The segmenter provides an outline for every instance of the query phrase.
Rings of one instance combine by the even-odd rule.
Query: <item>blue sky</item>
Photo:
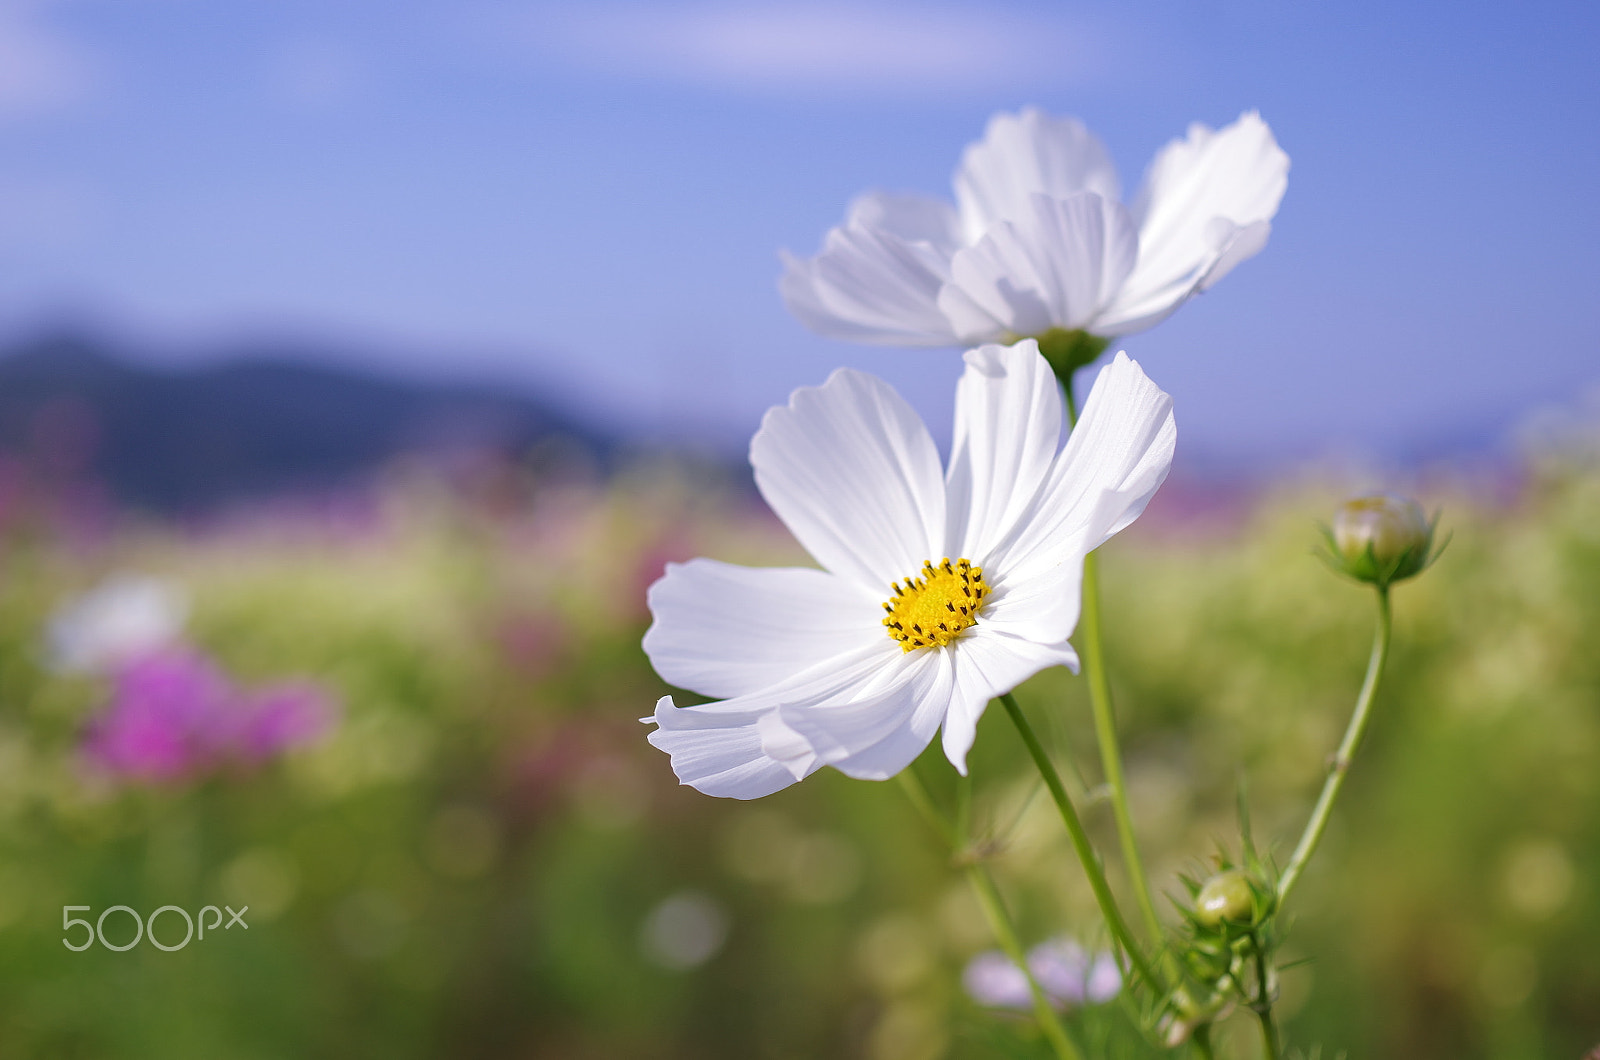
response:
[[[318,342],[352,363],[510,379],[572,398],[609,423],[740,446],[765,408],[844,363],[886,375],[946,432],[955,352],[882,350],[817,339],[789,317],[775,292],[780,246],[809,255],[855,194],[873,187],[946,194],[958,155],[994,111],[1031,103],[1081,117],[1108,142],[1130,192],[1153,152],[1195,120],[1217,126],[1258,108],[1293,160],[1288,190],[1268,249],[1158,328],[1123,343],[1177,400],[1182,449],[1227,461],[1348,452],[1393,456],[1504,429],[1540,406],[1569,404],[1600,380],[1600,73],[1600,8],[1586,3],[1427,4],[1166,0],[1082,4],[851,2],[540,3],[523,0],[0,0],[0,338],[63,319],[86,319],[169,360],[260,335]]]

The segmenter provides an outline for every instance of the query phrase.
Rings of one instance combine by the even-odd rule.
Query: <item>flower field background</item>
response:
[[[639,721],[665,691],[641,652],[645,590],[666,562],[703,554],[750,565],[804,562],[799,550],[753,495],[713,471],[639,464],[608,479],[487,461],[448,469],[398,465],[372,490],[180,524],[119,512],[8,464],[0,542],[0,1049],[6,1057],[186,1057],[915,1058],[1046,1055],[1024,1021],[983,1009],[961,991],[963,966],[994,943],[972,898],[896,785],[851,781],[831,771],[753,804],[713,799],[680,787]],[[1487,491],[1442,482],[1422,491],[1455,538],[1436,569],[1396,590],[1396,643],[1373,727],[1319,858],[1295,896],[1281,1008],[1290,1045],[1331,1057],[1577,1057],[1600,1041],[1600,581],[1600,463],[1571,453],[1532,458],[1513,486]],[[1135,814],[1159,889],[1237,840],[1236,795],[1243,783],[1257,839],[1283,859],[1307,812],[1361,676],[1371,631],[1369,597],[1315,560],[1316,525],[1348,490],[1308,479],[1193,515],[1170,484],[1139,525],[1105,548],[1107,635]],[[340,706],[326,736],[275,759],[149,781],[107,775],[84,755],[85,734],[112,692],[106,678],[52,670],[43,632],[62,603],[125,571],[181,584],[192,599],[188,636],[243,688],[311,681]],[[1012,730],[991,710],[973,748],[974,826],[1029,945],[1066,934],[1093,948],[1094,902]],[[177,951],[63,947],[62,907],[198,908],[249,905],[247,929],[217,930]],[[1082,683],[1057,670],[1028,682],[1017,696],[1051,744],[1104,851],[1114,849]],[[1069,1015],[1096,1056],[1152,1056],[1114,1002]],[[1220,1055],[1255,1057],[1254,1029],[1241,1016],[1223,1026]],[[935,745],[917,765],[934,794],[949,798],[953,774]]]

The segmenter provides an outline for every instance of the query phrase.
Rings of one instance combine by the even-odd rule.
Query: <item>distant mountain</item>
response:
[[[468,384],[426,385],[315,364],[303,351],[265,352],[188,369],[162,370],[134,364],[98,341],[79,335],[62,334],[31,339],[0,353],[0,451],[24,453],[47,470],[101,480],[122,503],[165,511],[196,510],[231,501],[332,488],[359,482],[401,454],[491,449],[516,455],[537,443],[557,438],[603,460],[615,448],[615,441],[556,408],[510,389]]]

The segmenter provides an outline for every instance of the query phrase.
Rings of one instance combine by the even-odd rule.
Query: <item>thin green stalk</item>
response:
[[[964,831],[946,821],[912,767],[907,767],[896,776],[909,799],[920,815],[945,841],[958,861],[963,863],[965,871],[1001,949],[1024,974],[1032,997],[1036,1019],[1058,1060],[1084,1060],[1083,1056],[1066,1032],[1049,1000],[1029,966],[1014,925],[991,877],[981,862],[971,859],[966,848],[967,838]],[[964,804],[971,798],[968,793],[961,798]]]
[[[1069,427],[1075,427],[1078,419],[1078,411],[1071,373],[1064,377],[1058,374],[1058,381],[1062,388],[1066,403],[1069,421]]]
[[[1253,931],[1250,936],[1256,967],[1257,997],[1253,1007],[1259,1019],[1263,1040],[1264,1060],[1279,1060],[1281,1053],[1281,1042],[1273,1017],[1265,955],[1257,935]]]
[[[1164,993],[1164,988],[1140,950],[1119,909],[1105,877],[1104,870],[1056,769],[1012,695],[1008,693],[999,697],[1034,761],[1057,806],[1079,860],[1113,937],[1125,952],[1132,967],[1153,989]]]
[[[1080,624],[1083,665],[1089,692],[1102,765],[1111,794],[1112,808],[1124,864],[1132,883],[1146,931],[1153,943],[1160,945],[1162,931],[1135,836],[1129,807],[1103,646],[1099,591],[1098,558],[1095,552],[1084,558],[1082,619]]]
[[[1211,1028],[1209,1024],[1202,1024],[1194,1029],[1191,1039],[1196,1051],[1202,1060],[1214,1060],[1214,1053],[1210,1038]]]
[[[939,812],[931,797],[912,766],[908,766],[897,775],[896,779],[919,815],[940,837],[953,851],[958,848],[959,844],[950,825]]]
[[[1103,644],[1097,555],[1091,552],[1084,560],[1080,630],[1084,673],[1088,687],[1102,766],[1111,795],[1112,808],[1125,869],[1131,881],[1145,929],[1153,944],[1161,945],[1162,931],[1132,825]],[[1071,372],[1063,378],[1058,377],[1064,392],[1071,425],[1076,427],[1078,416]]]
[[[1082,1060],[1082,1055],[1063,1028],[1047,996],[1034,977],[1012,923],[993,881],[980,863],[972,862],[965,867],[968,877],[1002,950],[1025,974],[1033,1001],[1035,1015],[1044,1034],[1061,1060]]]
[[[1264,1060],[1279,1060],[1281,1053],[1278,1036],[1273,1019],[1270,1008],[1257,1009],[1263,1041],[1263,1054]]]
[[[954,834],[962,844],[968,843],[971,834],[972,796],[973,785],[970,772],[964,775],[958,774],[956,782],[957,805],[954,829]]]
[[[1304,832],[1278,884],[1278,903],[1282,905],[1318,845],[1355,753],[1363,737],[1389,649],[1392,621],[1389,593],[1385,586],[1377,588],[1378,620],[1368,667],[1353,713],[1343,738],[1329,768],[1328,775]]]

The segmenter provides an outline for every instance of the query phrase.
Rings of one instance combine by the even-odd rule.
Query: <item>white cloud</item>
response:
[[[87,96],[92,85],[92,66],[86,53],[72,41],[46,25],[41,13],[47,5],[43,0],[0,0],[0,118],[53,111],[72,104]]]
[[[729,88],[826,93],[867,90],[899,95],[925,95],[980,88],[1082,83],[1102,72],[1100,56],[1108,54],[1101,33],[1088,24],[1075,24],[1057,16],[963,6],[820,4],[739,4],[717,0],[668,6],[637,3],[603,3],[579,7],[523,6],[515,18],[516,36],[545,60],[562,64]]]

